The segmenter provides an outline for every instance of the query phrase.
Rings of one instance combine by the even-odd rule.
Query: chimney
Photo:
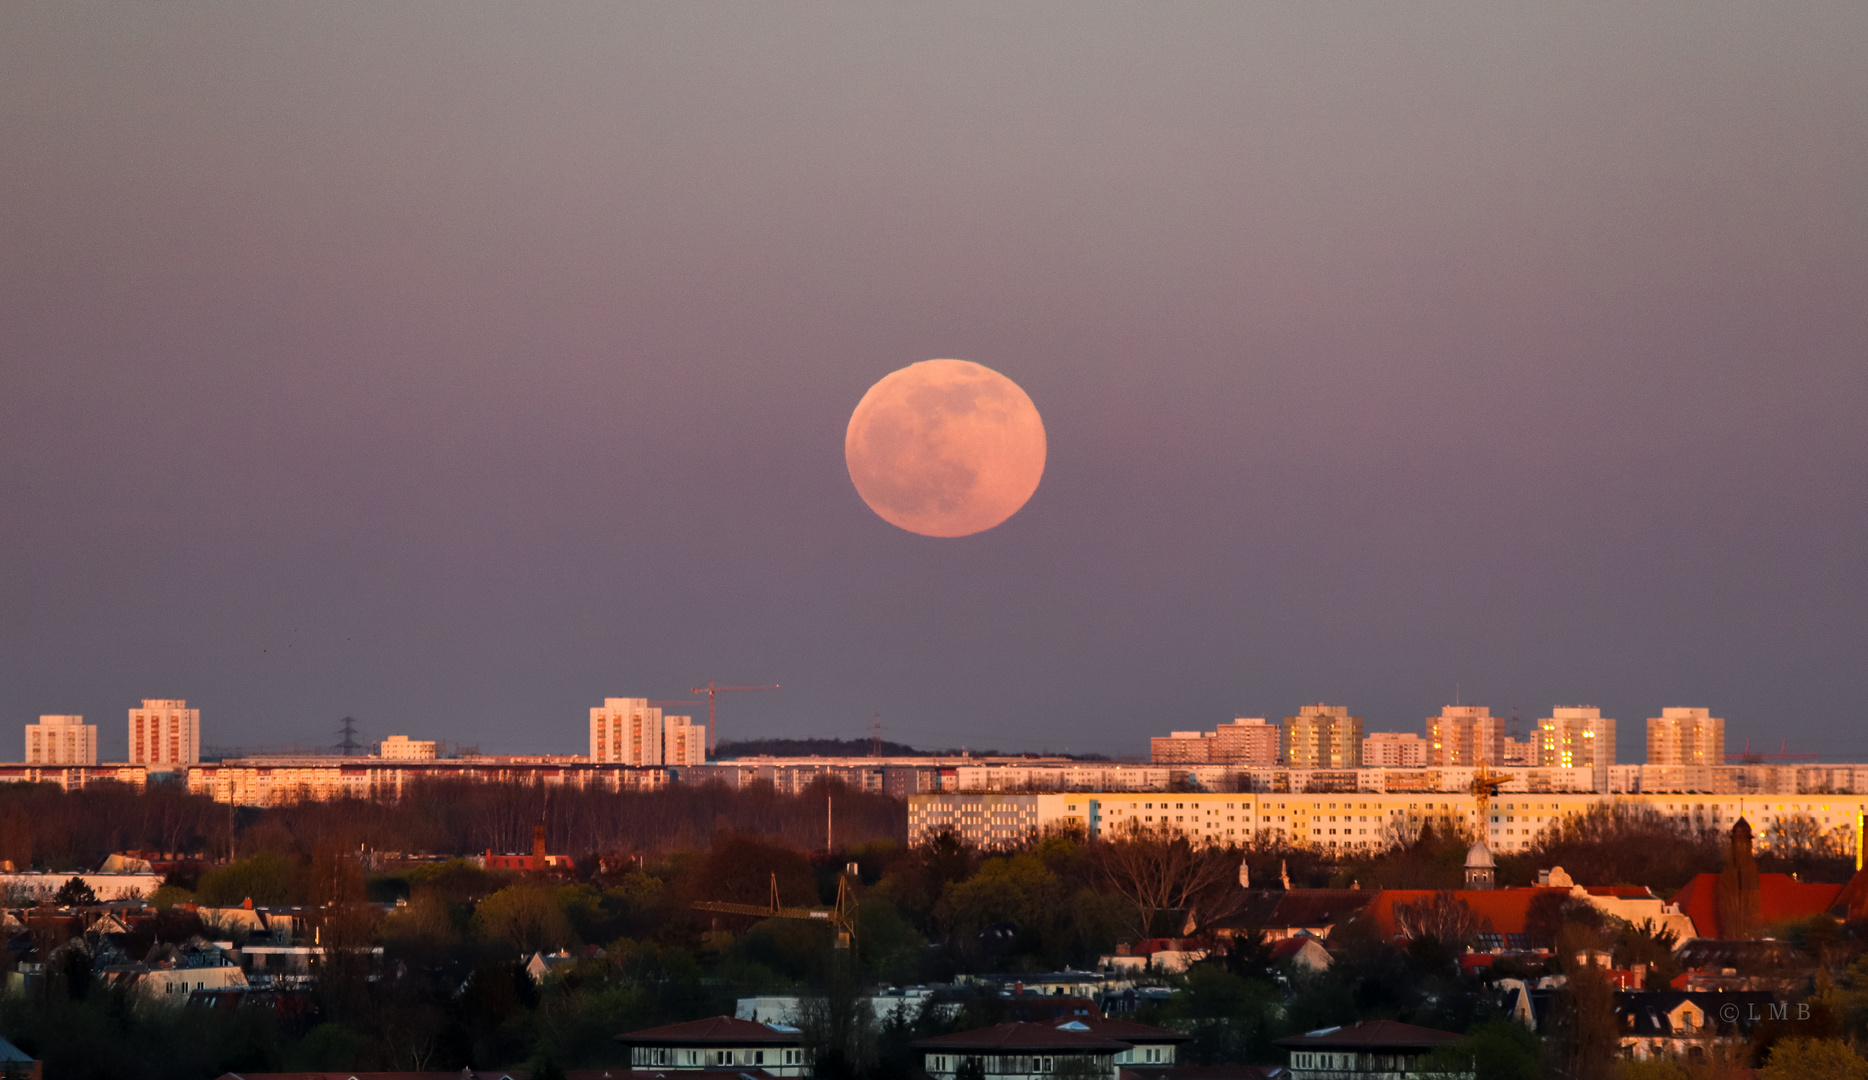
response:
[[[534,827],[533,840],[533,870],[542,870],[546,868],[547,859],[546,848],[546,831],[545,826],[539,825]]]

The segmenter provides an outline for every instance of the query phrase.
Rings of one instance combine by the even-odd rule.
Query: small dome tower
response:
[[[1469,890],[1491,890],[1495,888],[1496,865],[1493,855],[1483,840],[1478,840],[1470,847],[1465,863],[1465,888]]]

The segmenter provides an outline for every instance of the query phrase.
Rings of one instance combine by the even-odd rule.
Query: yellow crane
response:
[[[775,872],[771,876],[770,906],[717,901],[698,901],[691,904],[694,910],[769,918],[778,918],[822,922],[832,926],[836,932],[836,949],[847,950],[852,947],[854,935],[854,901],[847,874],[840,877],[837,900],[834,908],[788,907],[781,905],[776,877]]]

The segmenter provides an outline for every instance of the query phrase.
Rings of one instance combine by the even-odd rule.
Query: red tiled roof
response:
[[[1800,882],[1783,873],[1759,873],[1759,917],[1761,925],[1769,925],[1820,914],[1835,906],[1844,887],[1840,885]],[[1691,880],[1675,895],[1674,901],[1693,922],[1699,937],[1719,939],[1725,937],[1718,916],[1716,895],[1719,874],[1702,872]]]
[[[1459,1034],[1386,1020],[1379,1020],[1340,1027],[1328,1028],[1275,1040],[1275,1045],[1295,1049],[1325,1048],[1366,1049],[1430,1049],[1450,1044],[1462,1038]]]
[[[797,1031],[781,1031],[765,1024],[722,1015],[704,1019],[636,1031],[616,1036],[617,1043],[646,1045],[794,1046],[801,1044],[801,1033]]]
[[[1452,890],[1453,897],[1462,901],[1479,917],[1490,924],[1490,932],[1501,934],[1522,934],[1526,932],[1526,921],[1532,904],[1541,895],[1568,896],[1570,890],[1560,887],[1529,887],[1495,890]],[[1397,931],[1393,913],[1395,905],[1401,903],[1415,903],[1435,896],[1436,890],[1380,890],[1367,910],[1384,936],[1392,937]]]
[[[1121,1052],[1130,1049],[1131,1043],[1086,1033],[1061,1030],[1048,1024],[1022,1023],[1008,1023],[985,1028],[922,1039],[911,1043],[913,1048],[929,1050]]]

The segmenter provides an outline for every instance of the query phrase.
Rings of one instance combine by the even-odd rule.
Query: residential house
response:
[[[1069,1024],[1055,1027],[1044,1024],[1016,1022],[915,1041],[911,1046],[923,1054],[923,1070],[934,1080],[953,1080],[968,1061],[977,1062],[987,1080],[1046,1080],[1062,1068],[1078,1076],[1093,1075],[1116,1080],[1116,1057],[1133,1049],[1131,1044],[1079,1030],[1068,1030]]]
[[[1277,1040],[1275,1044],[1290,1051],[1289,1074],[1291,1080],[1399,1080],[1416,1075],[1420,1058],[1433,1051],[1456,1043],[1462,1037],[1454,1033],[1383,1020],[1320,1029]],[[1473,1071],[1434,1074],[1438,1080],[1473,1080]]]
[[[774,1077],[810,1077],[811,1067],[799,1029],[786,1025],[761,1023],[725,1016],[716,1017],[642,1030],[616,1036],[616,1041],[629,1047],[633,1069],[700,1070],[750,1070]]]

